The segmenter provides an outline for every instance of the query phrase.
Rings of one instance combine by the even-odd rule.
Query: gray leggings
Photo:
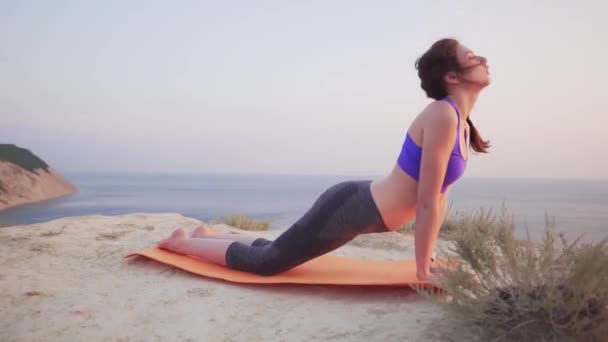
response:
[[[360,234],[384,232],[388,231],[373,200],[370,190],[370,181],[346,181],[334,185],[321,194],[309,211],[275,240],[271,241],[261,238],[254,241],[251,246],[240,242],[234,242],[230,244],[226,252],[226,263],[230,268],[266,276],[277,274],[286,271],[307,261],[334,250],[350,241]]]

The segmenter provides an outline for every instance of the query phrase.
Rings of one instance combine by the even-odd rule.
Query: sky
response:
[[[394,165],[410,123],[430,101],[421,89],[413,63],[435,40],[451,36],[488,59],[493,83],[481,93],[470,119],[492,146],[489,154],[471,154],[466,173],[469,177],[525,177],[607,179],[608,167],[608,102],[603,97],[608,71],[608,22],[604,20],[608,7],[605,1],[373,1],[0,1],[0,143],[13,143],[29,149],[59,171],[201,173],[252,173],[378,175],[387,174]]]

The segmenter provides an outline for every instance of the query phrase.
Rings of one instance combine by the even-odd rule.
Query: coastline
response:
[[[37,203],[66,196],[75,194],[79,192],[78,188],[71,183],[52,168],[44,169],[37,169],[33,171],[26,170],[10,162],[0,160],[0,174],[5,180],[2,188],[0,192],[0,212],[7,209],[12,209],[23,205]]]

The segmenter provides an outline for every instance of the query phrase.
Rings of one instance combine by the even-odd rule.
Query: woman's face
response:
[[[457,58],[463,70],[457,74],[459,79],[468,83],[473,83],[486,86],[490,83],[490,78],[489,67],[487,63],[487,59],[485,57],[477,55],[469,48],[461,44],[459,44],[457,48]]]

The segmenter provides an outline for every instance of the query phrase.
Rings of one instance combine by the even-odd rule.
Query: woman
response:
[[[178,253],[192,255],[236,269],[263,275],[271,275],[283,272],[344,245],[360,234],[394,231],[416,217],[415,238],[415,254],[418,279],[432,282],[431,257],[446,210],[448,194],[453,183],[463,175],[469,155],[466,142],[470,131],[470,145],[474,151],[486,153],[490,143],[483,140],[473,125],[469,116],[479,94],[490,82],[486,58],[477,55],[454,39],[441,39],[415,62],[422,88],[433,100],[414,120],[408,130],[402,150],[392,171],[382,179],[371,181],[348,181],[334,185],[321,194],[308,212],[274,241],[239,235],[211,235],[205,227],[198,227],[189,238],[183,229],[178,229],[167,239],[160,242],[159,247]]]

